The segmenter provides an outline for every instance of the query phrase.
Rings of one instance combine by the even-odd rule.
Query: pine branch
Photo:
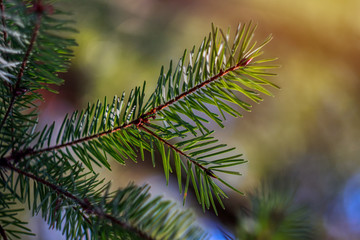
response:
[[[2,96],[0,131],[2,145],[0,149],[0,183],[9,194],[11,200],[27,202],[34,215],[40,212],[49,225],[62,230],[66,238],[78,239],[93,236],[103,239],[116,238],[130,234],[149,239],[201,239],[205,234],[193,225],[189,213],[172,212],[173,204],[158,198],[149,200],[148,187],[139,188],[132,186],[110,193],[110,185],[102,182],[94,171],[93,164],[109,168],[108,155],[123,165],[128,158],[136,162],[139,155],[144,161],[144,151],[148,151],[155,167],[155,150],[160,153],[167,183],[170,173],[176,173],[180,192],[186,197],[191,183],[197,199],[204,209],[212,207],[217,214],[215,201],[223,207],[222,200],[226,195],[216,182],[222,183],[234,190],[240,192],[220,178],[219,173],[241,175],[237,171],[228,170],[245,162],[239,154],[232,154],[233,148],[229,148],[210,135],[214,132],[208,129],[208,121],[213,121],[222,127],[227,115],[237,117],[242,115],[234,106],[249,112],[251,105],[242,98],[258,103],[263,99],[258,94],[272,95],[265,87],[274,85],[265,78],[274,74],[265,72],[274,66],[263,65],[272,59],[256,59],[262,54],[261,49],[270,39],[259,46],[251,42],[256,27],[250,25],[239,25],[232,43],[229,36],[213,26],[208,38],[204,39],[197,52],[193,48],[187,61],[187,51],[173,69],[172,62],[167,73],[162,67],[156,89],[149,98],[145,98],[145,86],[135,88],[126,99],[124,93],[120,98],[116,97],[108,104],[99,101],[80,112],[76,111],[70,116],[66,116],[58,132],[54,133],[55,123],[37,130],[37,107],[33,101],[43,98],[37,91],[41,89],[52,91],[49,84],[59,84],[63,81],[56,76],[58,72],[66,71],[71,53],[68,48],[75,45],[74,40],[53,34],[61,31],[70,32],[74,30],[66,25],[72,21],[52,17],[62,13],[39,0],[4,3],[0,0],[1,22],[4,31],[0,49],[1,53],[6,55],[6,59],[0,58],[0,77],[6,84],[0,85]],[[6,201],[0,200],[0,207],[4,213],[9,207]],[[0,222],[6,234],[12,233]],[[20,223],[16,219],[11,219],[12,225]],[[215,107],[219,112],[214,111],[211,107]],[[186,180],[183,187],[183,176]]]
[[[146,235],[146,233],[142,232],[138,229],[133,227],[126,223],[121,221],[110,215],[104,213],[100,210],[94,206],[88,201],[81,199],[77,197],[71,193],[58,186],[28,172],[26,172],[10,164],[5,167],[31,179],[48,187],[59,194],[69,199],[71,199],[78,205],[82,208],[85,213],[95,215],[100,218],[106,219],[110,221],[114,224],[126,230],[136,233],[140,237],[144,239],[154,239]]]
[[[28,151],[24,151],[24,153],[18,155],[17,158],[23,158],[29,156],[33,156],[44,153],[58,150],[63,148],[70,147],[74,145],[80,144],[84,142],[90,141],[119,131],[127,128],[131,126],[136,124],[139,120],[135,120],[127,124],[124,124],[116,128],[107,131],[101,132],[97,134],[91,135],[87,137],[81,138],[74,141],[49,147],[41,149],[36,150],[28,149]],[[10,159],[14,159],[11,156]]]
[[[171,100],[157,107],[152,109],[148,112],[142,115],[139,119],[140,122],[145,121],[151,116],[175,103],[189,95],[203,88],[209,84],[215,81],[229,73],[234,71],[240,68],[241,67],[245,67],[251,62],[252,58],[248,59],[242,59],[239,63],[234,66],[232,66],[225,70],[220,70],[220,72],[216,75],[210,78],[190,89]]]
[[[7,42],[7,33],[5,29],[6,29],[5,13],[4,7],[3,0],[0,0],[0,7],[1,17],[1,21],[3,28],[3,36],[4,42]]]
[[[35,26],[34,26],[32,35],[28,46],[24,56],[20,67],[18,72],[16,84],[15,85],[12,89],[12,94],[10,102],[7,110],[1,122],[0,123],[0,132],[4,125],[12,109],[15,102],[16,97],[23,94],[27,90],[22,88],[21,87],[21,81],[24,74],[25,69],[27,65],[29,57],[32,51],[38,35],[40,28],[41,23],[42,13],[41,11],[37,11],[38,5],[42,3],[40,2],[35,5],[34,4],[34,9],[36,12],[36,17]],[[5,24],[5,20],[3,18],[3,25]]]
[[[119,190],[113,194],[109,192],[109,184],[104,188],[94,191],[90,189],[92,185],[97,185],[93,177],[84,181],[78,174],[83,171],[83,168],[74,167],[66,163],[62,166],[55,160],[52,164],[48,163],[47,170],[43,172],[35,165],[24,171],[10,164],[2,167],[17,173],[36,182],[33,194],[24,193],[30,199],[30,195],[40,196],[40,206],[33,205],[33,209],[42,208],[43,214],[47,215],[49,224],[58,228],[63,227],[62,221],[73,221],[85,223],[83,232],[74,233],[71,229],[66,235],[68,238],[80,239],[89,228],[93,236],[102,235],[101,239],[110,239],[111,232],[115,232],[119,230],[131,233],[136,235],[142,239],[161,239],[162,234],[166,239],[179,239],[170,237],[174,234],[191,239],[204,239],[204,233],[194,226],[189,225],[192,218],[185,212],[181,213],[174,211],[170,214],[171,206],[167,203],[157,198],[149,202],[145,202],[149,195],[143,192],[144,188],[136,188],[130,186],[123,190]],[[28,181],[21,177],[16,182],[20,181],[20,194],[28,190]],[[153,212],[156,212],[160,219],[154,222],[150,221]],[[181,232],[179,227],[185,224],[190,226],[189,231]],[[45,176],[48,178],[52,176],[62,181],[64,185],[59,182],[53,184],[51,178],[47,180]],[[105,225],[113,226],[104,234],[101,229]],[[70,216],[78,213],[82,220],[77,218],[73,220]],[[63,173],[71,170],[68,177],[61,176],[59,172]],[[48,199],[54,191],[57,195],[52,197],[54,200]],[[10,189],[16,189],[16,186],[5,186]],[[32,201],[36,204],[37,196]],[[54,202],[48,206],[47,202]],[[104,193],[104,196],[100,196],[99,193]],[[72,193],[76,188],[76,194]],[[193,234],[193,230],[199,231]],[[44,165],[43,161],[38,164]],[[45,186],[48,190],[41,187]],[[63,209],[67,211],[62,213]]]
[[[73,29],[67,25],[72,22],[63,17],[56,18],[61,12],[57,10],[54,11],[50,5],[45,4],[41,1],[24,1],[15,0],[13,1],[5,2],[3,6],[7,9],[6,17],[8,38],[7,44],[1,40],[1,54],[6,58],[0,58],[0,78],[5,84],[0,85],[2,96],[2,103],[0,107],[0,132],[4,138],[6,144],[0,150],[1,157],[14,155],[18,155],[32,144],[36,135],[32,135],[32,130],[36,124],[38,115],[37,107],[33,102],[42,98],[38,90],[41,89],[52,91],[48,84],[59,84],[63,81],[57,77],[57,73],[64,72],[67,68],[72,51],[67,48],[75,45],[74,39],[65,38],[63,33],[60,37],[56,33],[73,31]]]
[[[166,108],[182,99],[191,94],[201,89],[207,85],[215,81],[229,73],[235,71],[241,67],[245,67],[251,62],[252,58],[248,59],[243,59],[237,64],[225,70],[220,70],[220,72],[216,75],[199,84],[178,96],[159,106],[155,108],[153,108],[149,111],[143,114],[138,118],[134,120],[129,123],[124,124],[115,128],[82,138],[70,142],[49,147],[37,150],[27,149],[21,153],[17,154],[16,158],[23,158],[27,156],[32,156],[44,153],[45,152],[50,152],[54,150],[57,150],[86,142],[120,131],[133,125],[137,126],[141,123],[148,122],[150,118],[155,119],[155,115],[160,111]],[[7,161],[14,158],[12,157],[8,157]]]
[[[263,85],[278,87],[261,76],[273,76],[265,71],[274,67],[261,65],[273,59],[255,59],[262,54],[261,48],[270,41],[270,37],[259,46],[250,43],[255,28],[248,24],[238,28],[232,46],[230,46],[229,37],[220,30],[222,37],[218,37],[218,30],[214,28],[208,39],[204,40],[196,54],[191,50],[189,65],[185,67],[185,52],[174,71],[171,66],[166,74],[161,70],[157,88],[147,101],[145,101],[145,82],[142,89],[138,88],[131,92],[126,102],[124,93],[121,98],[115,97],[111,105],[99,102],[95,105],[89,105],[87,109],[80,112],[75,111],[70,117],[66,116],[57,135],[55,145],[49,145],[53,134],[54,124],[45,127],[38,135],[35,146],[26,148],[2,159],[6,162],[47,154],[51,155],[59,151],[65,160],[77,161],[69,150],[71,149],[75,154],[89,169],[93,170],[92,163],[110,168],[106,154],[110,155],[123,164],[128,157],[135,162],[139,152],[144,161],[144,150],[151,152],[153,164],[155,165],[154,144],[160,152],[167,182],[171,171],[170,164],[170,157],[172,154],[179,185],[179,192],[183,191],[181,185],[181,172],[184,171],[188,180],[185,185],[185,194],[191,181],[199,203],[208,208],[212,205],[216,212],[213,195],[222,206],[221,198],[227,197],[213,180],[216,179],[237,192],[241,193],[216,175],[214,171],[223,173],[241,175],[237,172],[224,169],[244,163],[244,159],[238,159],[240,155],[221,157],[235,148],[225,149],[225,144],[214,145],[218,140],[207,141],[210,132],[203,123],[209,121],[198,113],[204,113],[207,117],[223,127],[222,118],[208,107],[215,106],[225,121],[225,113],[235,117],[241,115],[238,111],[231,107],[229,103],[237,105],[246,110],[250,110],[251,105],[243,101],[233,92],[238,92],[257,103],[262,100],[258,93],[271,94]],[[177,146],[171,144],[167,141],[173,138],[189,138],[188,140],[180,141]],[[187,165],[180,160],[180,156],[187,158]],[[154,132],[147,128],[140,131],[145,125],[151,126]],[[210,159],[216,157],[217,159],[211,161],[203,159]],[[211,153],[217,148],[221,151]],[[209,147],[204,149],[194,150],[202,147]],[[153,123],[161,123],[164,127]]]
[[[7,188],[2,184],[5,182],[0,182],[0,187],[2,190],[0,193],[0,239],[12,239],[12,237],[19,239],[19,235],[33,235],[29,229],[25,226],[26,223],[18,219],[17,215],[25,209],[17,209],[16,206],[17,202],[15,202],[14,194],[12,193],[6,192],[5,188]]]
[[[33,174],[24,171],[10,164],[2,167],[10,169],[18,173],[46,186],[61,195],[67,198],[72,200],[84,210],[82,211],[87,213],[86,214],[94,215],[102,219],[106,219],[125,230],[136,233],[138,236],[144,239],[153,239],[145,233],[134,227],[129,225],[125,222],[123,222],[111,215],[104,213],[100,210],[91,204],[88,200],[79,198],[72,194],[72,193],[65,190],[61,187],[45,180]],[[89,220],[85,218],[85,220]]]
[[[145,113],[138,118],[134,120],[129,123],[124,124],[118,127],[92,135],[82,138],[78,139],[74,141],[58,145],[36,150],[27,149],[21,153],[17,154],[16,158],[23,158],[27,156],[32,156],[68,147],[75,145],[95,139],[120,131],[133,125],[137,126],[141,123],[148,122],[150,118],[154,119],[157,117],[153,116],[158,112],[166,108],[175,103],[181,99],[195,92],[204,87],[212,82],[241,67],[245,67],[253,59],[244,59],[236,65],[229,68],[223,71],[214,76],[198,85],[183,93],[177,97]],[[8,157],[7,161],[14,158],[12,157]]]
[[[150,134],[169,147],[178,153],[183,156],[189,161],[198,167],[202,169],[205,173],[211,177],[216,179],[217,177],[211,170],[205,167],[193,159],[185,153],[176,147],[157,135],[157,134],[153,132],[149,129],[143,126],[143,124],[142,123],[139,127],[139,128],[144,130]]]
[[[36,155],[72,146],[108,135],[127,128],[133,126],[139,129],[143,128],[147,132],[172,149],[176,152],[185,157],[192,163],[203,171],[205,175],[212,177],[210,178],[218,179],[218,177],[214,174],[212,170],[207,168],[168,142],[143,126],[144,123],[148,123],[150,119],[156,119],[155,115],[162,110],[195,92],[203,88],[214,81],[224,76],[230,72],[232,72],[241,67],[246,67],[250,63],[251,59],[243,59],[237,64],[229,68],[224,71],[220,70],[220,73],[195,86],[177,97],[155,108],[153,108],[132,121],[128,123],[123,124],[118,127],[92,135],[62,144],[37,150],[27,149],[15,155],[14,155],[2,160],[8,161],[15,158],[18,160],[27,156],[36,156]],[[211,189],[219,189],[212,183],[203,183],[210,186],[209,193],[212,194],[210,188]],[[184,170],[189,174],[193,174],[191,169],[183,165]],[[202,194],[197,194],[199,202],[202,202],[203,206],[205,205],[204,196],[201,201],[200,196]],[[235,190],[235,189],[220,179],[221,182]],[[222,206],[220,198],[216,195],[219,202]],[[237,164],[243,163],[243,161],[238,161]],[[221,195],[226,196],[222,191],[221,190]],[[167,172],[169,168],[165,168],[165,172]],[[215,206],[213,203],[214,211],[216,212]],[[199,181],[202,178],[198,175]],[[216,170],[226,172],[226,171],[216,169]],[[231,172],[227,172],[237,174],[236,172]],[[193,185],[196,184],[193,179]],[[201,189],[203,187],[201,183],[200,185]],[[205,182],[209,182],[208,178]],[[168,174],[166,174],[167,178],[168,180]],[[178,168],[177,171],[181,171]]]
[[[44,12],[36,10],[41,7],[37,5],[41,3],[36,3],[38,4],[34,5],[34,11],[36,11],[36,17],[35,24],[32,35],[31,36],[30,42],[23,59],[20,67],[15,86],[13,95],[16,96],[16,91],[17,91],[21,90],[19,89],[21,82],[21,80],[24,74],[25,69],[27,65],[29,57],[32,51],[38,35],[40,29],[42,16],[43,13]]]

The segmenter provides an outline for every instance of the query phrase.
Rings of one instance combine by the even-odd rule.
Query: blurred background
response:
[[[298,1],[276,0],[197,0],[78,0],[61,2],[62,7],[73,12],[77,21],[76,28],[80,31],[76,36],[78,44],[70,71],[64,75],[66,82],[59,90],[61,94],[47,96],[43,111],[48,119],[43,120],[63,119],[64,113],[81,108],[106,96],[110,99],[147,81],[149,94],[155,86],[161,66],[167,68],[171,59],[177,62],[184,50],[197,46],[210,31],[212,23],[222,28],[235,30],[239,22],[247,23],[251,20],[259,25],[254,38],[261,43],[270,33],[275,38],[265,48],[265,57],[279,57],[276,63],[282,67],[274,71],[279,75],[271,80],[280,86],[281,90],[271,89],[275,97],[265,97],[264,102],[253,107],[252,113],[244,113],[244,118],[227,120],[225,129],[217,129],[216,135],[221,141],[237,148],[249,162],[240,169],[244,176],[226,179],[236,187],[246,193],[257,187],[263,179],[280,175],[290,176],[298,185],[294,201],[309,208],[317,239],[360,239],[360,79],[360,0]],[[162,195],[171,199],[181,199],[174,178],[166,188],[161,164],[154,170],[149,162],[136,164],[129,162],[126,167],[113,163],[113,173],[104,172],[104,176],[113,182],[114,187],[126,186],[131,180],[139,184],[150,183],[154,195]],[[247,203],[247,196],[241,196],[229,190],[229,199],[225,200],[226,210],[221,212],[217,218],[210,212],[202,213],[199,206],[190,196],[186,205],[196,210],[199,222],[213,234],[215,239],[222,239],[219,229],[235,233],[239,217]],[[39,229],[38,238],[46,239]]]

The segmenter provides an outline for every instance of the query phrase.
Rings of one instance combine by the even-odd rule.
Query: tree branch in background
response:
[[[20,67],[18,72],[17,79],[15,85],[12,89],[12,94],[10,102],[6,112],[0,124],[0,130],[1,130],[5,123],[12,109],[15,102],[17,96],[23,94],[28,90],[26,89],[21,88],[21,80],[23,76],[30,55],[32,51],[37,37],[39,32],[43,12],[39,11],[37,5],[35,5],[34,8],[36,12],[36,19],[34,28],[31,37],[30,41],[24,56]]]

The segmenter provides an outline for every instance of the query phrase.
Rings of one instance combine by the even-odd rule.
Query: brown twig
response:
[[[82,199],[65,190],[59,186],[49,182],[31,173],[22,170],[16,167],[11,164],[8,164],[3,166],[4,167],[14,171],[19,174],[27,177],[37,182],[46,186],[51,189],[57,193],[62,195],[72,200],[83,209],[86,214],[90,215],[92,214],[100,218],[110,220],[113,224],[117,225],[125,230],[130,231],[135,233],[143,239],[153,240],[153,238],[148,235],[137,228],[127,224],[127,223],[121,221],[115,217],[109,214],[105,213],[98,208],[93,205],[90,201],[86,199]],[[87,218],[84,219],[87,220]]]
[[[217,178],[217,176],[209,169],[205,167],[196,161],[188,155],[181,150],[176,147],[159,136],[155,133],[149,129],[143,126],[143,124],[142,123],[139,127],[166,145],[178,153],[186,158],[192,163],[203,170],[208,176],[215,178]]]
[[[113,133],[131,126],[131,125],[135,124],[135,121],[132,121],[132,122],[125,124],[122,125],[113,129],[108,130],[97,134],[92,135],[87,137],[81,138],[72,142],[62,144],[34,151],[26,153],[21,157],[25,157],[27,155],[35,155],[50,151],[57,150],[66,147],[78,144],[84,142],[99,138],[100,137],[105,136],[109,134]]]

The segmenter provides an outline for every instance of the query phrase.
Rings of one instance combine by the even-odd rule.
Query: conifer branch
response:
[[[91,204],[89,200],[80,198],[69,192],[65,190],[59,186],[49,182],[31,173],[22,170],[18,168],[11,164],[9,164],[2,166],[14,171],[21,175],[25,176],[37,182],[46,186],[61,195],[67,198],[72,200],[83,209],[82,217],[84,212],[89,215],[94,215],[101,219],[106,219],[110,221],[114,224],[117,225],[123,229],[137,234],[137,235],[143,239],[152,240],[153,238],[149,236],[144,232],[137,228],[132,226],[131,225],[121,221],[115,217],[109,214],[105,213],[100,209]],[[89,221],[88,218],[85,218],[85,221]],[[1,234],[1,228],[0,231]]]
[[[31,37],[30,41],[24,56],[17,76],[17,80],[15,85],[12,89],[12,94],[10,102],[6,112],[0,124],[0,130],[1,130],[5,123],[12,109],[16,99],[16,97],[24,93],[27,90],[21,88],[21,81],[30,55],[33,49],[38,34],[40,29],[43,11],[39,11],[39,6],[42,2],[36,2],[38,3],[34,3],[34,10],[36,13],[36,19],[34,28]]]
[[[1,22],[3,29],[2,31],[3,35],[4,42],[6,45],[8,38],[8,34],[6,30],[6,24],[5,13],[5,9],[4,5],[3,0],[0,0],[0,8],[1,18]],[[10,90],[11,88],[11,84],[7,82],[4,81],[3,83],[8,87],[9,87]]]
[[[136,162],[140,155],[144,161],[144,152],[150,152],[153,165],[156,161],[155,150],[160,152],[167,182],[171,173],[176,173],[180,192],[186,197],[191,183],[197,199],[204,211],[212,206],[216,214],[216,200],[223,209],[222,199],[227,197],[214,179],[239,192],[213,173],[240,174],[227,168],[245,163],[240,154],[227,154],[236,148],[229,148],[210,135],[214,132],[206,126],[210,119],[221,126],[226,114],[236,117],[242,115],[231,104],[248,111],[252,105],[242,101],[237,92],[256,102],[263,100],[258,94],[272,95],[265,86],[275,86],[262,76],[272,76],[265,71],[272,67],[260,65],[273,60],[265,59],[258,61],[254,60],[263,53],[259,51],[269,40],[258,47],[250,42],[255,28],[248,25],[239,25],[232,45],[227,35],[213,26],[209,37],[205,38],[197,52],[193,49],[188,56],[186,51],[176,66],[171,63],[167,72],[162,68],[156,89],[149,98],[145,97],[145,85],[135,88],[126,100],[124,93],[121,98],[115,96],[112,103],[98,102],[81,111],[74,111],[70,116],[66,115],[59,130],[55,130],[55,122],[39,131],[35,120],[37,113],[33,102],[42,96],[35,90],[44,88],[49,89],[46,85],[63,83],[56,73],[66,71],[72,51],[68,48],[75,45],[75,40],[56,36],[56,32],[68,32],[73,30],[63,18],[48,16],[47,11],[52,13],[52,7],[44,4],[42,0],[18,1],[19,7],[4,9],[5,4],[0,0],[1,23],[6,34],[2,34],[8,46],[1,51],[7,58],[5,67],[0,68],[0,76],[7,85],[2,88],[4,95],[3,105],[0,109],[2,118],[0,123],[3,145],[0,160],[0,180],[11,193],[8,199],[28,202],[34,214],[42,211],[43,217],[53,228],[62,229],[66,238],[98,237],[105,239],[129,234],[144,239],[201,239],[205,234],[197,227],[192,226],[193,221],[189,213],[172,212],[173,206],[169,201],[161,201],[160,197],[150,200],[149,188],[132,186],[110,193],[110,184],[104,185],[93,169],[93,164],[110,168],[109,155],[123,165],[129,158]],[[12,230],[3,224],[9,237]],[[171,139],[177,139],[177,143],[172,143]],[[34,188],[28,192],[32,182]],[[59,9],[54,14],[62,14]],[[185,186],[182,181],[186,175]],[[9,11],[5,17],[4,10]],[[0,239],[3,234],[0,228]]]
[[[251,61],[253,59],[249,58],[251,59],[243,59],[237,64],[228,68],[225,70],[220,70],[220,72],[214,76],[208,79],[192,88],[176,97],[165,103],[155,108],[144,114],[139,118],[143,120],[146,119],[150,116],[157,113],[158,112],[182,99],[187,96],[195,92],[209,84],[215,81],[229,73],[234,71],[240,68],[240,67],[244,67],[248,65]]]
[[[139,127],[151,135],[156,138],[163,143],[178,153],[183,156],[189,161],[200,168],[208,175],[213,178],[217,178],[215,174],[209,169],[205,167],[196,161],[181,150],[170,143],[164,139],[159,136],[155,133],[149,129],[143,126],[143,124],[139,126]]]
[[[37,150],[34,150],[30,148],[26,149],[25,150],[12,155],[1,159],[2,160],[7,162],[13,160],[19,160],[27,156],[33,156],[41,154],[47,152],[55,151],[63,148],[68,147],[88,141],[102,137],[129,127],[135,124],[136,120],[135,119],[132,123],[124,124],[116,128],[96,134],[86,137],[78,139],[74,141],[49,147]]]
[[[250,63],[252,59],[242,59],[239,63],[224,70],[220,70],[220,72],[214,76],[199,84],[185,92],[163,104],[150,110],[131,122],[122,124],[122,125],[109,130],[98,133],[69,142],[36,150],[28,149],[17,154],[16,157],[18,159],[28,156],[32,156],[44,153],[45,152],[49,152],[76,145],[85,142],[93,140],[122,130],[127,128],[133,125],[137,127],[141,126],[145,123],[149,122],[149,119],[155,119],[155,115],[162,110],[177,102],[187,96],[203,88],[209,84],[215,81],[229,73],[235,71],[242,67],[246,67]],[[211,173],[211,171],[201,166],[210,176],[214,177],[215,175]],[[5,160],[13,160],[15,159],[12,155]],[[188,156],[186,156],[190,161],[194,161]],[[195,166],[200,164],[195,162]],[[183,152],[181,155],[185,156]]]
[[[30,41],[29,45],[25,54],[21,65],[19,71],[17,78],[17,81],[15,86],[13,95],[15,96],[19,95],[15,92],[21,90],[19,89],[21,82],[21,80],[23,76],[25,69],[27,65],[28,59],[33,49],[38,34],[40,29],[42,16],[42,12],[36,12],[36,19],[35,24],[32,35]]]
[[[3,36],[5,44],[7,41],[7,36],[6,27],[5,12],[4,7],[3,0],[0,0],[0,4],[1,18],[1,22],[3,26],[3,28],[4,28],[2,32],[3,32]]]

